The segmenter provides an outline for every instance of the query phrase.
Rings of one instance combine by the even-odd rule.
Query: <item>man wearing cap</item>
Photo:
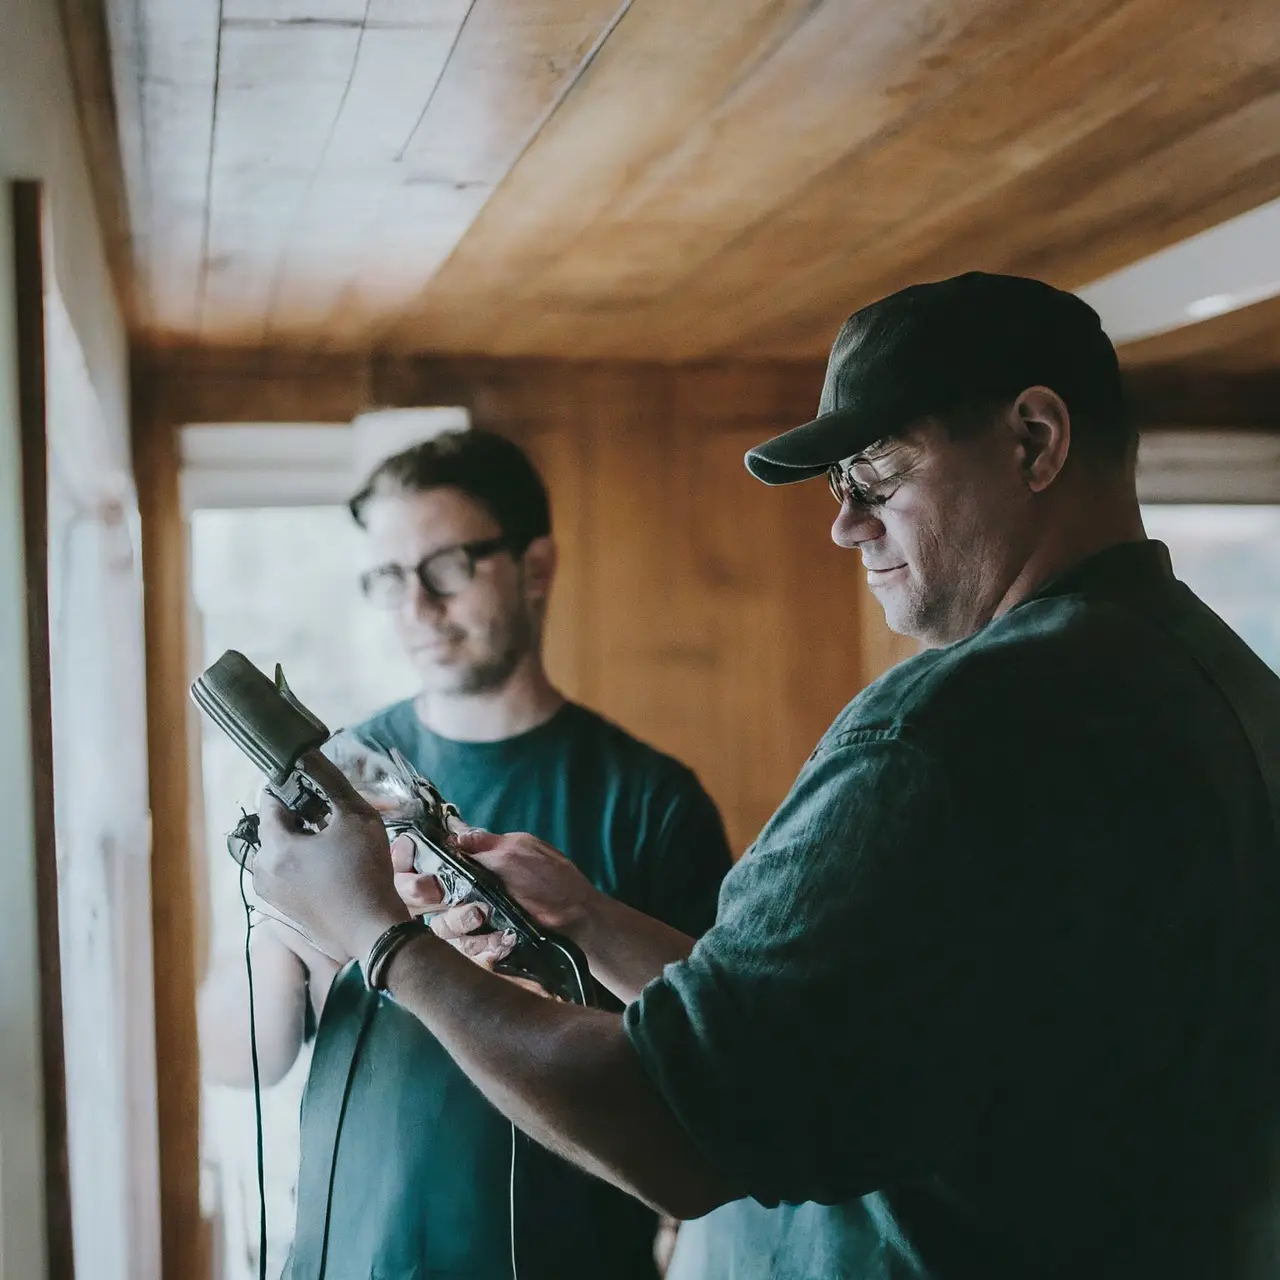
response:
[[[472,833],[464,843],[548,924],[579,938],[599,978],[630,1002],[621,1016],[544,1001],[491,975],[403,918],[378,820],[330,776],[338,810],[323,834],[301,833],[281,809],[268,809],[256,886],[289,915],[357,957],[376,952],[380,984],[427,1025],[494,1104],[537,1139],[640,1198],[685,1219],[718,1209],[717,1253],[688,1270],[715,1280],[1090,1277],[1234,1280],[1280,1274],[1280,1223],[1275,1202],[1280,1020],[1280,681],[1173,575],[1166,548],[1145,538],[1135,491],[1135,444],[1113,348],[1085,303],[1031,279],[973,274],[901,291],[853,315],[836,338],[817,419],[751,451],[747,466],[767,484],[827,476],[840,504],[832,538],[856,549],[891,627],[933,646],[868,687],[832,723],[777,812],[724,883],[715,925],[697,943],[601,896],[532,837]]]

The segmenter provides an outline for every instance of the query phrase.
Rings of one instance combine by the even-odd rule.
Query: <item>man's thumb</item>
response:
[[[476,827],[468,827],[455,831],[454,840],[457,846],[466,853],[473,854],[484,852],[494,847],[498,837],[484,828]]]

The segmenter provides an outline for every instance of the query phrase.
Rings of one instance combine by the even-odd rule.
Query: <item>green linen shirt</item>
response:
[[[1120,545],[1082,564],[964,642],[910,659],[859,695],[833,723],[775,815],[723,884],[715,926],[625,1012],[628,1035],[646,1071],[708,1159],[749,1196],[691,1228],[700,1280],[1021,1280],[1044,1277],[1213,1280],[1280,1274],[1265,1225],[1270,1194],[1269,1139],[1278,1111],[1280,901],[1275,792],[1280,773],[1280,681],[1173,574],[1165,547],[1149,541]]]

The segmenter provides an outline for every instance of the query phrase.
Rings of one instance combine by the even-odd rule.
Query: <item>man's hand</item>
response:
[[[457,846],[501,879],[507,891],[543,926],[575,941],[586,954],[594,977],[626,1004],[669,963],[687,958],[694,940],[602,893],[559,851],[528,833],[495,834],[476,827],[455,833]],[[480,964],[490,968],[508,953],[515,940],[496,933],[468,936],[484,922],[483,907],[469,903],[431,916],[431,931]],[[435,878],[412,873],[412,848],[399,852],[393,845],[399,895],[411,911],[428,912],[442,900]]]
[[[585,929],[604,896],[569,859],[551,845],[527,833],[495,834],[479,828],[470,828],[456,834],[455,839],[459,848],[501,879],[506,890],[545,928],[575,939]]]
[[[375,811],[352,787],[340,770],[319,752],[309,752],[300,763],[324,791],[333,811],[328,823],[320,833],[306,833],[296,815],[266,794],[260,812],[260,836],[262,843],[253,863],[254,888],[266,901],[305,930],[326,953],[335,958],[353,956],[363,961],[376,938],[390,926],[409,917],[395,890],[385,827]]]
[[[572,938],[585,932],[593,906],[604,897],[561,852],[526,832],[498,835],[479,828],[470,828],[454,833],[457,846],[484,867],[498,875],[507,891],[544,927]],[[486,920],[487,908],[480,904],[463,904],[433,916],[429,922],[433,932],[481,965],[490,968],[510,952],[515,943],[514,935],[501,933],[472,934]],[[430,887],[415,885],[408,877],[396,876],[402,897],[410,906],[430,895]],[[420,876],[419,881],[434,879]]]
[[[417,871],[414,866],[414,844],[408,836],[400,836],[390,845],[396,892],[412,915],[430,915],[429,925],[435,933],[478,964],[489,969],[510,953],[516,942],[514,934],[507,932],[474,933],[488,919],[488,907],[480,903],[463,903],[450,908],[442,908],[443,892],[435,876]]]
[[[495,834],[476,827],[454,832],[458,848],[501,879],[508,892],[544,927],[571,937],[584,930],[593,909],[604,897],[559,850],[527,833]],[[404,905],[414,914],[431,914],[430,928],[441,938],[479,964],[489,968],[509,954],[515,943],[514,935],[496,932],[474,934],[488,918],[488,907],[479,903],[466,903],[441,911],[442,892],[435,877],[414,870],[412,842],[403,836],[391,845],[396,889]]]

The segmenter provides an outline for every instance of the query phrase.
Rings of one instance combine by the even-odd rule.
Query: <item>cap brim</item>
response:
[[[769,485],[786,485],[823,475],[831,464],[859,452],[887,434],[882,419],[869,419],[866,415],[848,410],[838,410],[824,415],[772,438],[750,450],[745,456],[746,467],[752,475]]]

